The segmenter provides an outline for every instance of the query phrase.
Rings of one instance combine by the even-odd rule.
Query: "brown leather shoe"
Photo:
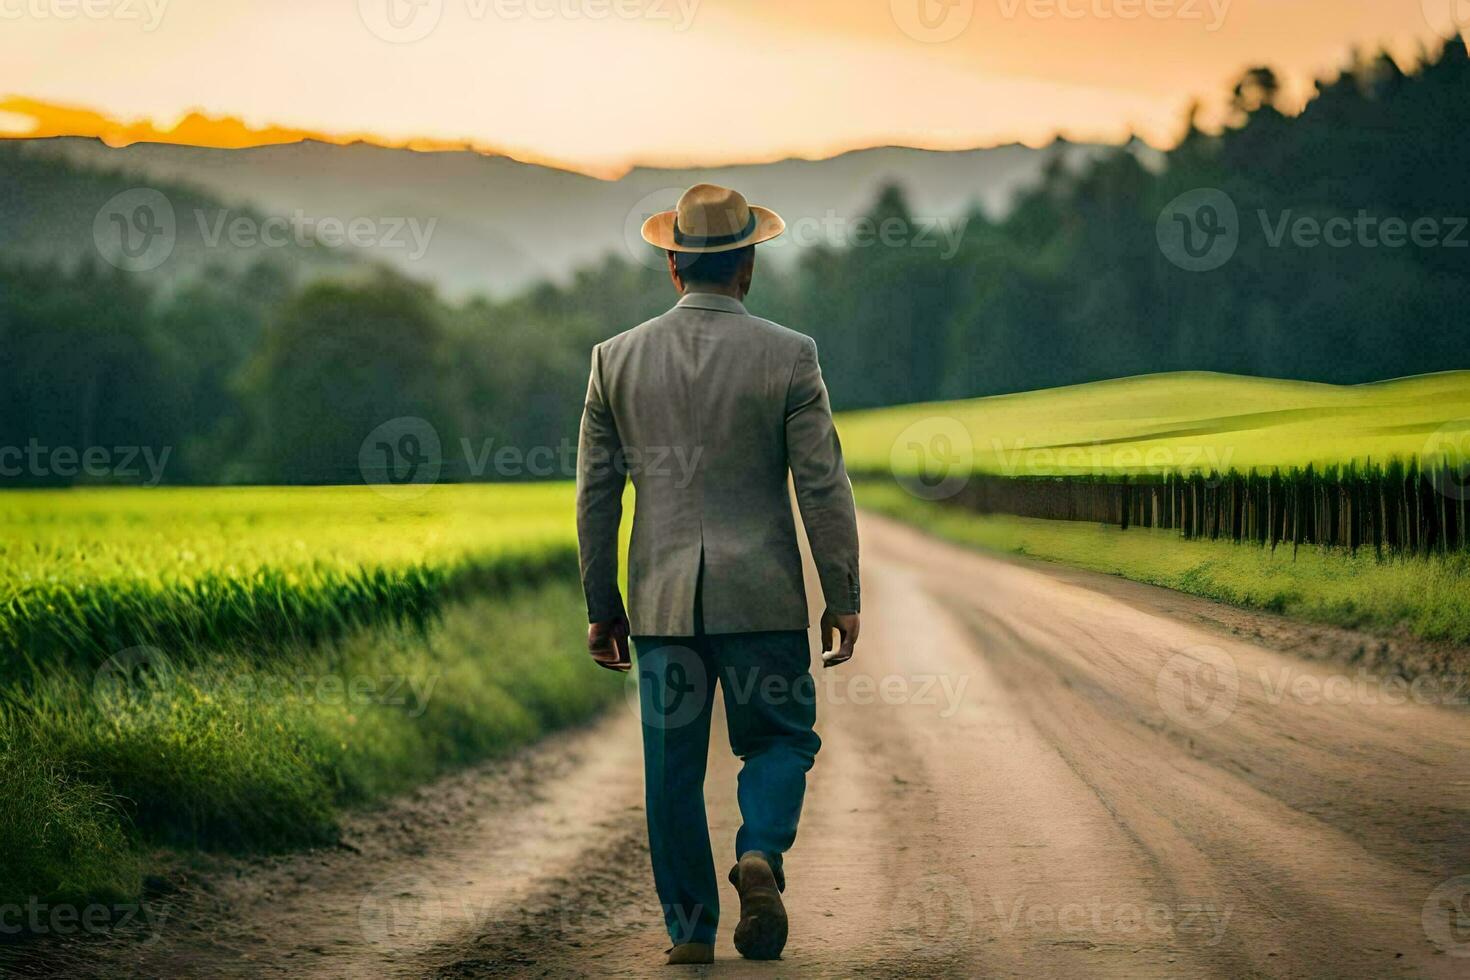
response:
[[[778,960],[788,938],[788,922],[776,876],[766,858],[757,851],[743,854],[730,876],[738,891],[741,904],[740,920],[734,934],[734,945],[743,957],[755,960]]]
[[[710,964],[714,962],[714,947],[710,944],[690,942],[672,947],[668,952],[667,965],[695,965]]]

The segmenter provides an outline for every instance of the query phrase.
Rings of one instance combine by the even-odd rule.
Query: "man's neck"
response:
[[[690,284],[683,287],[681,295],[700,294],[707,294],[723,296],[742,302],[745,296],[745,291],[738,285],[732,284],[726,285]]]

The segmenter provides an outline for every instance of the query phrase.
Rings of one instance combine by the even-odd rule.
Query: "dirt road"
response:
[[[787,861],[792,938],[782,963],[745,964],[729,944],[736,898],[728,888],[715,975],[767,976],[1302,977],[1470,976],[1470,874],[1470,710],[1433,703],[1464,696],[1451,687],[1404,690],[1342,665],[1279,654],[1208,623],[1210,604],[1103,577],[993,559],[948,546],[877,518],[864,517],[865,629],[856,661],[819,677],[821,751],[813,774],[799,840]],[[215,890],[212,923],[185,907],[150,945],[108,955],[110,970],[265,976],[641,976],[659,972],[665,945],[643,840],[637,718],[621,706],[594,729],[557,739],[512,764],[459,778],[353,825],[359,851],[287,861]],[[733,858],[735,762],[717,733],[707,791],[719,866]]]

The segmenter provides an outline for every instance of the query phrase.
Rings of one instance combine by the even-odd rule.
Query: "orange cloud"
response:
[[[30,98],[15,96],[0,98],[0,120],[7,116],[19,121],[0,128],[0,138],[93,137],[115,148],[141,142],[227,149],[238,149],[292,143],[308,140],[337,145],[361,143],[388,148],[432,152],[472,151],[489,155],[509,156],[501,151],[470,142],[415,138],[394,141],[368,133],[335,134],[277,126],[253,127],[232,116],[212,116],[197,110],[188,112],[173,126],[161,128],[150,120],[122,121],[86,108],[59,105]],[[522,160],[573,171],[575,167],[553,160]]]

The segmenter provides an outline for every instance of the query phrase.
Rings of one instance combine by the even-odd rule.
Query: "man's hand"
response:
[[[846,662],[852,658],[860,630],[860,616],[856,614],[835,614],[829,610],[822,615],[821,622],[823,653],[823,667],[830,668]],[[840,634],[841,645],[833,652],[833,632],[834,628]]]
[[[594,623],[589,626],[587,643],[588,651],[594,661],[604,668],[626,674],[631,668],[631,660],[628,641],[630,629],[626,618],[621,616],[610,621]]]

